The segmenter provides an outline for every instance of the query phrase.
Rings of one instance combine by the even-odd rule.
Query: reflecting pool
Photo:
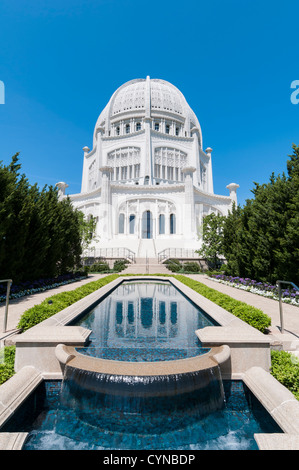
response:
[[[90,344],[85,348],[80,348],[81,353],[100,358],[127,361],[155,361],[172,360],[196,356],[205,353],[208,349],[202,348],[194,330],[217,324],[208,315],[189,300],[175,287],[168,281],[125,281],[120,285],[83,318],[75,324],[91,329]]]

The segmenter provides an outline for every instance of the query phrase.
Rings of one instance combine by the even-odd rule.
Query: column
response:
[[[110,181],[110,175],[112,171],[113,171],[111,167],[105,166],[107,167],[101,167],[100,170],[102,174],[102,181],[101,198],[99,222],[99,229],[101,240],[110,240],[112,237],[112,201]]]
[[[225,187],[228,189],[229,189],[230,195],[231,201],[232,199],[231,205],[231,209],[233,205],[234,202],[236,207],[237,207],[237,195],[236,191],[238,187],[239,189],[239,185],[235,183],[231,183]]]
[[[213,184],[212,169],[212,162],[211,158],[212,148],[210,148],[208,147],[205,151],[209,159],[207,166],[207,192],[214,194],[213,188]]]
[[[181,170],[185,175],[185,199],[184,230],[184,234],[185,238],[194,238],[196,234],[195,225],[195,205],[194,198],[193,177],[193,173],[197,170],[193,167],[188,167]]]

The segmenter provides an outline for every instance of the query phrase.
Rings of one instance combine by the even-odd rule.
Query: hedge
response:
[[[15,350],[15,346],[7,346],[0,350],[0,385],[7,381],[10,377],[14,375],[15,371],[14,372]]]
[[[283,385],[292,392],[297,399],[299,399],[299,361],[297,357],[288,352],[284,351],[271,350],[271,374]]]
[[[203,296],[226,310],[263,333],[264,333],[271,324],[271,318],[259,309],[258,309],[243,302],[236,300],[229,296],[221,293],[197,281],[181,275],[175,275],[174,277],[181,282],[194,290]]]

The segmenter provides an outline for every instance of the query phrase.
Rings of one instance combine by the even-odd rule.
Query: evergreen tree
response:
[[[234,208],[225,221],[223,229],[223,249],[227,262],[227,269],[230,274],[273,283],[279,279],[292,281],[298,284],[299,278],[299,147],[293,145],[293,154],[287,162],[288,177],[284,174],[276,176],[272,174],[268,183],[261,185],[256,183],[253,192],[254,198],[247,200],[243,208]]]
[[[5,167],[0,161],[0,278],[12,278],[14,283],[21,281],[33,280],[42,277],[54,277],[72,270],[80,265],[81,245],[80,219],[79,211],[74,210],[69,199],[59,201],[57,188],[45,187],[41,192],[36,185],[31,186],[25,176],[19,173],[21,166],[18,161],[18,154],[16,154],[9,165]]]

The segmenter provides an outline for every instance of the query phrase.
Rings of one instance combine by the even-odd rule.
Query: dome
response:
[[[188,104],[183,94],[172,84],[164,80],[147,78],[145,79],[137,79],[126,82],[115,91],[107,105],[100,115],[95,126],[95,131],[100,127],[109,129],[110,123],[131,116],[150,117],[160,115],[180,120],[188,128],[196,127],[200,132],[200,125],[196,116]]]

